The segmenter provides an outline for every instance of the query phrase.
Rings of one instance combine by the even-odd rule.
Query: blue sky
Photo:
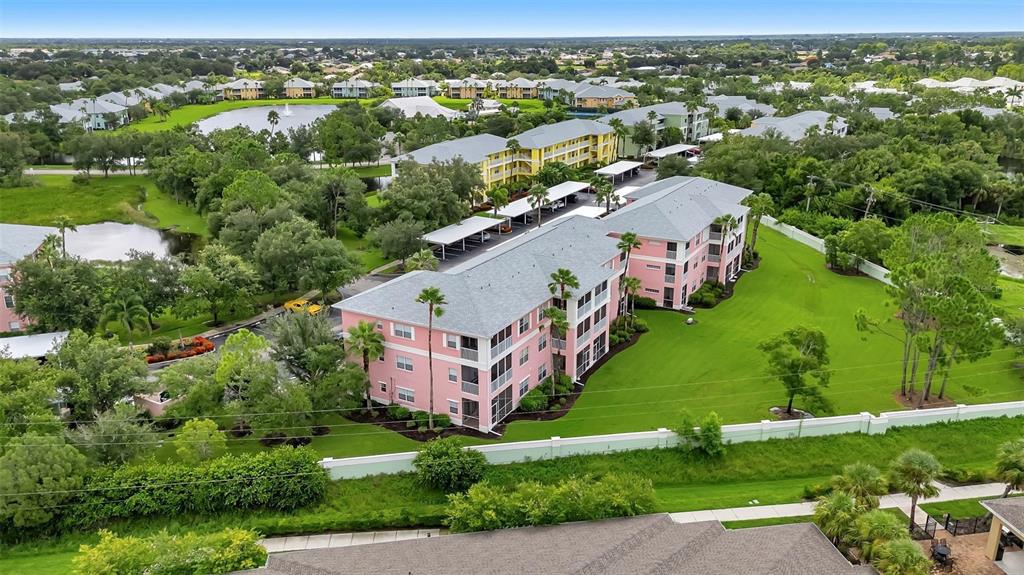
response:
[[[1024,29],[1024,0],[517,0],[26,0],[0,0],[0,38],[55,37],[317,38],[622,36],[835,33],[868,32],[1001,31]]]

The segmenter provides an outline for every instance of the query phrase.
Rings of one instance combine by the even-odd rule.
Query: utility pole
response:
[[[870,214],[871,209],[873,205],[876,200],[875,195],[876,191],[873,187],[868,187],[870,193],[866,201],[866,207],[865,211],[864,218],[867,218]]]

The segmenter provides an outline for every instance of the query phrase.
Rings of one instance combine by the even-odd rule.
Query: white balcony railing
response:
[[[491,381],[490,386],[491,392],[495,392],[499,389],[506,383],[511,380],[512,374],[512,370],[511,368]]]
[[[463,380],[461,383],[461,388],[464,393],[475,395],[479,395],[479,384],[475,382],[471,382]]]
[[[566,350],[566,341],[563,339],[556,339],[558,338],[550,340],[554,349],[561,350]]]
[[[607,324],[607,317],[603,318],[595,323],[592,329],[594,331],[601,331]]]
[[[581,332],[578,333],[576,338],[578,343],[581,342],[586,341],[589,336],[590,336],[591,330],[588,329],[588,330]]]
[[[472,361],[478,361],[479,355],[478,350],[471,349],[465,348],[460,348],[460,358]]]
[[[492,358],[496,357],[511,347],[513,342],[512,338],[511,336],[491,347],[490,353]]]
[[[710,232],[709,235],[709,241],[712,242],[721,242],[722,240],[722,233],[720,232]]]
[[[708,254],[708,261],[711,262],[720,262],[721,260],[721,256],[717,254]]]

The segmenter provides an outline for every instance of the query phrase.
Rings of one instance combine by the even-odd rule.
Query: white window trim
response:
[[[396,386],[397,388],[396,396],[398,400],[408,403],[415,403],[415,390],[398,386]],[[401,396],[403,391],[412,396],[412,399],[406,399]]]
[[[399,323],[400,322],[392,322],[391,327],[391,332],[392,336],[412,341],[415,341],[415,327],[411,325]],[[408,327],[410,336],[408,337],[402,334],[398,333],[398,327]]]

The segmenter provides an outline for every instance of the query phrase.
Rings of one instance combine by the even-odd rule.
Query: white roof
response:
[[[661,159],[670,155],[674,155],[693,150],[699,149],[699,146],[686,144],[677,144],[650,151],[646,155],[654,158]]]
[[[553,202],[568,196],[585,190],[589,188],[590,184],[588,183],[570,180],[549,188],[548,189],[548,201]]]
[[[529,198],[525,197],[514,201],[497,211],[498,215],[508,218],[512,218],[520,216],[527,213],[533,209],[536,209],[531,206]]]
[[[5,350],[9,351],[11,359],[34,358],[42,358],[55,347],[61,344],[67,338],[69,331],[47,333],[19,336],[0,339],[0,357]]]
[[[399,110],[405,117],[410,118],[414,117],[418,114],[424,116],[438,116],[450,119],[460,116],[459,112],[443,106],[439,104],[428,96],[416,96],[414,97],[401,97],[391,98],[381,103],[379,107],[389,107]]]
[[[641,162],[630,161],[622,160],[596,170],[594,173],[601,175],[612,175],[610,176],[620,175],[628,171],[642,166]]]
[[[428,243],[440,245],[448,245],[501,224],[502,220],[481,216],[472,216],[457,223],[433,231],[423,235],[422,239]]]

